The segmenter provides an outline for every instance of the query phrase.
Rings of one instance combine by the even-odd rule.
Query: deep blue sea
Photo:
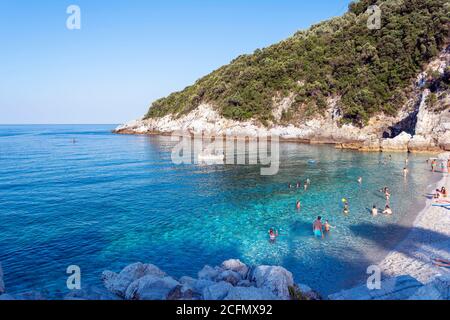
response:
[[[3,266],[7,291],[20,292],[33,289],[47,290],[51,293],[66,292],[66,267],[79,264],[82,272],[82,285],[101,285],[100,277],[103,270],[119,271],[127,265],[138,261],[155,264],[171,275],[178,277],[185,275],[194,276],[205,264],[216,265],[229,258],[238,258],[249,264],[281,265],[293,272],[296,282],[307,284],[325,294],[345,288],[364,278],[367,267],[378,260],[403,237],[409,223],[424,204],[423,200],[431,180],[425,156],[409,156],[410,176],[405,180],[402,175],[406,155],[369,153],[336,150],[331,146],[313,146],[286,142],[281,145],[281,168],[276,176],[261,176],[259,166],[215,165],[174,165],[170,159],[174,144],[168,136],[129,136],[112,134],[113,125],[34,125],[30,126],[0,126],[0,260]],[[383,207],[386,201],[379,191],[386,184],[393,192],[391,202],[395,215],[371,217],[369,210],[373,204]],[[320,214],[335,227],[324,240],[313,238],[311,223]],[[288,184],[308,179],[313,183],[308,190],[288,188]],[[271,226],[281,230],[281,235],[275,244],[269,243],[267,232]],[[342,197],[350,200],[350,216],[342,215]],[[298,213],[295,206],[297,198],[302,201],[302,209]],[[320,160],[317,164],[308,164],[309,159]],[[359,176],[364,178],[362,186],[356,181]]]

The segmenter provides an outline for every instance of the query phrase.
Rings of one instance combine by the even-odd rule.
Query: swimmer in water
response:
[[[331,226],[328,220],[326,220],[324,225],[323,227],[325,232],[328,233],[331,231],[331,228],[336,228],[333,226]]]
[[[306,180],[306,184],[310,185],[311,184],[311,180],[309,178]]]
[[[349,213],[349,205],[348,200],[344,198],[343,200],[344,206],[344,207],[343,211],[344,215],[348,215]]]
[[[377,216],[378,214],[378,210],[376,206],[377,205],[374,205],[371,212],[372,216]]]
[[[304,185],[304,189],[306,192],[308,188],[308,184],[306,181]]]
[[[277,237],[279,236],[278,230],[274,230],[272,227],[269,231],[269,237],[271,242],[275,242]]]
[[[406,178],[409,172],[409,171],[406,166],[403,170],[403,174],[405,178]]]
[[[301,202],[298,200],[296,203],[296,208],[298,212],[301,208]]]
[[[292,184],[290,182],[288,185],[289,190],[290,189],[292,189]]]
[[[391,215],[393,214],[392,210],[389,205],[386,205],[385,210],[384,209],[383,214],[387,215]]]
[[[361,184],[362,184],[363,180],[363,178],[361,177],[358,178],[358,183]]]
[[[323,230],[323,226],[321,221],[322,217],[320,216],[314,221],[313,226],[313,232],[315,237],[319,237],[323,238],[324,237]]]

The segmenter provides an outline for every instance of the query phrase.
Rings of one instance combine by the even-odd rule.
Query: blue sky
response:
[[[0,0],[0,123],[7,124],[17,123],[24,124],[119,123],[138,118],[145,114],[152,101],[191,84],[200,77],[229,62],[237,56],[275,43],[312,24],[345,13],[350,0],[223,0],[219,1],[211,0],[70,0]],[[66,29],[67,7],[73,3],[81,8],[81,30],[70,30]]]

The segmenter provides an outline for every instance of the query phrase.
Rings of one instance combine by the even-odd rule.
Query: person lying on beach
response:
[[[384,209],[383,214],[388,215],[392,215],[393,213],[393,212],[389,205],[386,205],[385,210]]]
[[[376,206],[377,205],[374,205],[371,212],[372,216],[377,216],[378,214],[378,210]]]
[[[448,260],[441,259],[437,258],[433,259],[432,258],[433,264],[435,264],[437,266],[441,267],[450,268],[450,261]]]
[[[321,221],[322,217],[320,216],[314,221],[313,226],[313,232],[315,237],[324,237],[323,230],[323,226]]]
[[[434,195],[434,199],[440,199],[441,197],[441,191],[438,189],[436,189],[436,191]]]

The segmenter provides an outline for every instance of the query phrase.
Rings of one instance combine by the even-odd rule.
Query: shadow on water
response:
[[[391,241],[373,242],[376,245],[381,249],[388,252],[394,249],[399,252],[409,257],[415,257],[410,253],[420,249],[425,255],[428,251],[431,257],[431,250],[434,249],[439,248],[439,244],[450,240],[450,237],[444,234],[430,230],[416,227],[408,228],[410,227],[394,224],[383,225],[385,226],[366,224],[360,224],[355,226],[350,227],[351,231],[355,234],[355,236],[364,238],[370,241],[373,237],[374,234],[383,235],[387,238],[392,236],[401,235],[404,239],[411,231],[412,237],[409,238],[409,244],[407,247],[399,245],[400,246],[393,247]],[[425,245],[431,249],[429,250],[424,249]],[[413,236],[416,234],[421,236]]]

